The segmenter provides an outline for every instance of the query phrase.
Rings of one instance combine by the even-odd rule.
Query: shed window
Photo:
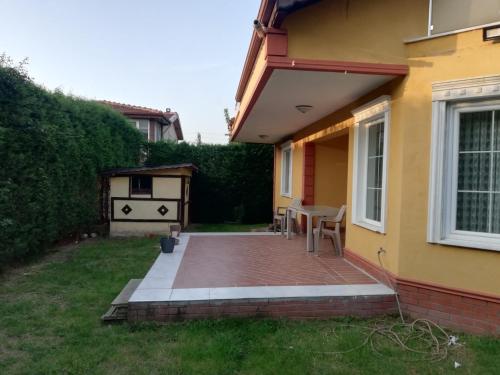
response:
[[[131,194],[137,194],[150,195],[152,192],[152,177],[150,176],[134,176],[132,177],[131,188]]]

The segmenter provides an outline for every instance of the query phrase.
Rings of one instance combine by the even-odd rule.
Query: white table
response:
[[[298,214],[302,214],[306,216],[307,220],[307,243],[306,248],[309,252],[314,250],[313,241],[313,225],[312,221],[313,217],[336,216],[339,210],[338,208],[328,206],[316,205],[305,205],[296,207],[292,206],[287,207],[287,239],[291,239],[291,212],[295,212]]]

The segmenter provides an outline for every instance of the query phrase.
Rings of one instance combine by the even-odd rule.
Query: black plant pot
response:
[[[175,238],[171,237],[163,237],[161,238],[160,239],[161,251],[164,253],[172,253],[174,248],[175,242]]]

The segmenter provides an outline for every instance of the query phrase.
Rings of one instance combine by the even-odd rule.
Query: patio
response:
[[[163,321],[181,318],[193,318],[231,316],[281,316],[307,318],[346,315],[368,316],[395,312],[394,292],[343,258],[335,256],[330,240],[323,240],[320,256],[306,252],[306,236],[295,236],[292,240],[270,233],[227,233],[223,234],[207,233],[182,233],[179,242],[172,254],[160,254],[143,280],[129,299],[128,320],[158,320]]]

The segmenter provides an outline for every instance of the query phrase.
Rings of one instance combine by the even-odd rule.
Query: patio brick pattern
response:
[[[185,254],[174,282],[173,288],[193,288],[259,286],[325,285],[373,284],[377,282],[342,258],[335,256],[331,242],[326,239],[322,241],[320,257],[305,251],[305,237],[296,237],[291,241],[279,236],[191,236]]]

